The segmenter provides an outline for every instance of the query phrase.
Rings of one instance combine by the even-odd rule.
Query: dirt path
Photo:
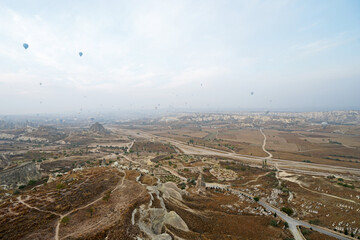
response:
[[[304,189],[313,193],[319,194],[325,196],[341,200],[356,204],[360,205],[360,203],[356,202],[353,200],[347,199],[333,195],[329,194],[316,191],[309,189],[305,187],[300,183],[298,183],[299,186]]]
[[[268,154],[268,158],[267,156],[266,159],[270,159],[274,156],[272,154],[265,149],[267,138],[265,134],[263,132],[261,128],[260,127],[260,131],[264,138],[263,144],[262,147],[263,151],[267,154]]]
[[[243,186],[248,184],[252,182],[257,182],[260,177],[263,177],[269,174],[269,172],[266,173],[258,176],[254,179],[242,184]]]
[[[127,152],[131,152],[130,151],[135,141],[134,139],[131,143],[129,143],[127,150]]]
[[[34,207],[30,205],[22,200],[21,196],[20,196],[16,198],[18,199],[17,200],[22,204],[28,207],[29,208],[34,209],[38,211],[52,214],[57,216],[61,216],[60,214],[50,211],[40,209],[36,207]]]
[[[97,199],[91,202],[84,206],[74,209],[67,213],[63,215],[60,215],[60,218],[57,224],[56,229],[55,240],[59,240],[59,233],[61,222],[62,219],[67,216],[76,211],[81,210],[90,206],[99,201],[103,199],[103,196],[102,196]],[[120,183],[110,192],[113,192],[123,185],[125,177],[126,177],[126,172],[121,171],[124,173],[123,179],[122,177],[121,183]]]
[[[354,149],[356,149],[356,147],[349,146],[343,143],[341,143],[342,145],[343,146],[347,148]]]
[[[259,129],[264,138],[264,139],[262,147],[263,151],[268,154],[268,157],[264,158],[269,160],[272,159],[273,155],[269,152],[267,151],[265,147],[266,145],[267,138],[265,134],[264,133],[261,128]],[[276,172],[276,177],[279,183],[280,186],[280,176],[279,174],[280,170],[278,166],[278,164],[279,163],[275,162],[274,165],[277,171]]]

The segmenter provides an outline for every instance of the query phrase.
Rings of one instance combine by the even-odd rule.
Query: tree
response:
[[[278,226],[278,224],[276,220],[271,220],[270,223],[271,226],[276,227]]]
[[[289,226],[287,222],[284,223],[285,229],[289,228]]]
[[[183,181],[180,185],[180,187],[183,191],[186,187],[186,185]]]
[[[280,209],[282,210],[280,211],[282,211],[289,215],[289,216],[293,214],[293,210],[290,208],[284,207]]]

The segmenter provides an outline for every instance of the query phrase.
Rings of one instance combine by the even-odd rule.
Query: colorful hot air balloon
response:
[[[79,52],[79,53],[80,58],[83,54],[82,52]]]
[[[23,43],[23,47],[25,48],[25,50],[30,46],[26,43]]]

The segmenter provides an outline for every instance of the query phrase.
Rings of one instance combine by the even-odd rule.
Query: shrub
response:
[[[109,191],[106,192],[103,198],[103,200],[108,201],[110,197],[111,193],[110,189]]]
[[[92,207],[90,207],[89,210],[90,217],[92,217],[94,212],[94,208]]]
[[[289,228],[289,226],[287,222],[284,223],[285,229]]]
[[[284,207],[280,209],[282,210],[280,211],[282,211],[289,215],[289,216],[293,214],[293,210],[290,208]]]
[[[30,180],[28,183],[28,185],[34,185],[38,182],[35,180]]]
[[[186,187],[186,184],[183,182],[179,184],[180,187],[183,191]]]
[[[61,183],[58,183],[56,186],[57,189],[61,189],[65,188],[65,185]]]
[[[315,220],[310,220],[309,222],[310,224],[319,225],[320,224],[320,220],[318,219],[313,219]]]
[[[70,221],[70,218],[67,216],[66,216],[61,219],[61,223],[66,224]]]
[[[255,198],[254,196],[254,199],[257,203],[259,201],[259,197],[257,195]]]
[[[278,227],[278,224],[276,220],[271,220],[270,223],[270,225],[274,227]]]

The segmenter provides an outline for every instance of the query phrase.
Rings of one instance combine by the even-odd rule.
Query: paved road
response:
[[[303,226],[308,228],[312,228],[314,230],[326,235],[342,240],[347,240],[352,238],[348,237],[347,237],[334,232],[333,231],[309,224],[309,223],[294,219],[278,209],[273,207],[266,203],[261,200],[258,203],[263,206],[266,210],[273,212],[274,212],[281,218],[285,221],[288,222],[290,231],[291,231],[295,238],[296,239],[305,239],[303,238],[298,236],[298,238],[294,235],[298,233],[300,232],[297,230],[297,226]]]

